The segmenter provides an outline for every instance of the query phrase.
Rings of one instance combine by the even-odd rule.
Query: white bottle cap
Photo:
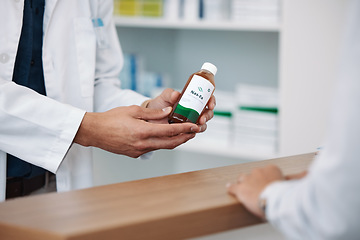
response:
[[[214,65],[208,62],[206,62],[202,65],[201,69],[202,69],[206,70],[210,72],[215,76],[217,72],[217,67]]]

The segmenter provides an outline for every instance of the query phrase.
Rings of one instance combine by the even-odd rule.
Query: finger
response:
[[[155,120],[162,119],[168,116],[170,113],[172,109],[171,107],[165,107],[167,108],[159,109],[141,108],[142,109],[137,108],[136,112],[134,113],[135,117],[144,120]]]
[[[166,88],[160,95],[160,96],[163,100],[165,102],[173,104],[171,103],[173,103],[172,99],[172,95],[175,91],[176,93],[176,91],[170,88]]]
[[[198,122],[199,122],[200,125],[206,124],[206,122],[212,119],[214,115],[214,112],[211,110],[205,110],[201,116]]]
[[[300,173],[294,174],[293,174],[285,176],[285,179],[288,180],[300,179],[306,176],[307,175],[307,171],[305,171]]]
[[[228,193],[230,193],[232,195],[236,196],[237,188],[237,184],[233,183],[227,183],[226,186]]]
[[[151,100],[147,106],[147,108],[156,109],[161,109],[169,106],[173,106],[176,100],[172,100],[173,92],[177,92],[176,91],[170,88],[168,88],[164,90],[163,91],[160,95],[155,98]]]
[[[183,133],[185,134],[180,134],[176,136],[168,137],[164,137],[160,138],[156,137],[157,138],[151,138],[147,139],[147,143],[148,145],[147,150],[152,151],[159,149],[173,149],[182,144],[186,142],[195,137],[195,133]]]
[[[204,130],[205,132],[207,128],[207,124],[202,124],[204,125],[198,125],[200,129],[200,133],[204,132]]]
[[[215,108],[216,104],[216,99],[214,95],[212,95],[209,100],[207,105],[210,110],[213,110]]]
[[[196,133],[200,132],[200,127],[195,124],[190,123],[172,124],[161,124],[147,123],[142,130],[143,138],[148,138],[155,137],[159,138],[164,137],[171,137],[176,136],[180,134],[191,133]]]
[[[171,94],[170,98],[170,102],[172,105],[176,103],[179,99],[181,94],[180,93],[180,92],[173,90],[173,92]]]
[[[175,103],[178,99],[180,95],[181,94],[177,91],[174,91],[176,90],[170,88],[166,88],[159,96],[162,100],[165,104],[166,103],[171,106],[175,104]]]

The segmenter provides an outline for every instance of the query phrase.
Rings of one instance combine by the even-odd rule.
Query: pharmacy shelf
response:
[[[198,153],[205,154],[222,157],[237,158],[245,159],[248,161],[256,161],[275,158],[279,156],[274,153],[261,152],[257,150],[244,149],[240,149],[233,146],[229,146],[225,144],[222,144],[218,142],[209,140],[210,141],[198,140],[196,138],[176,148],[177,151],[184,151]]]
[[[121,27],[128,27],[151,28],[176,29],[193,29],[214,30],[237,31],[250,31],[273,32],[280,32],[281,28],[280,23],[271,23],[249,22],[245,22],[215,21],[217,22],[209,21],[194,21],[168,20],[160,18],[153,18],[131,17],[124,17],[114,16],[114,21],[116,26]]]

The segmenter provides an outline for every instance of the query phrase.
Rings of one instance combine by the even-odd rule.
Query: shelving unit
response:
[[[278,23],[265,24],[254,22],[220,22],[202,21],[190,22],[182,20],[170,21],[163,19],[124,17],[115,16],[114,20],[117,27],[120,40],[124,52],[138,53],[148,60],[154,60],[146,63],[152,71],[167,71],[168,76],[176,76],[170,82],[169,86],[180,90],[189,74],[198,70],[197,67],[205,61],[215,62],[219,69],[216,79],[217,89],[228,91],[233,91],[236,83],[240,81],[250,83],[255,82],[259,85],[278,86],[278,69],[279,55],[278,50],[279,34],[282,26]],[[251,161],[275,157],[275,155],[241,149],[230,146],[220,147],[216,144],[202,144],[193,140],[181,147],[177,150],[191,153],[213,155],[228,158],[239,158]],[[234,76],[234,69],[242,71]],[[259,69],[253,67],[257,65],[261,65]]]

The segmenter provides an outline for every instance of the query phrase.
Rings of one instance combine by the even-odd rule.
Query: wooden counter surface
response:
[[[100,239],[104,240],[117,239],[180,239],[199,236],[251,225],[261,223],[261,220],[251,214],[231,196],[227,194],[225,186],[227,182],[232,181],[242,172],[249,172],[252,168],[272,164],[278,165],[287,174],[296,173],[307,169],[314,156],[314,153],[223,167],[135,181],[115,184],[64,193],[54,193],[10,200],[0,204],[0,239],[30,240],[35,239]]]

